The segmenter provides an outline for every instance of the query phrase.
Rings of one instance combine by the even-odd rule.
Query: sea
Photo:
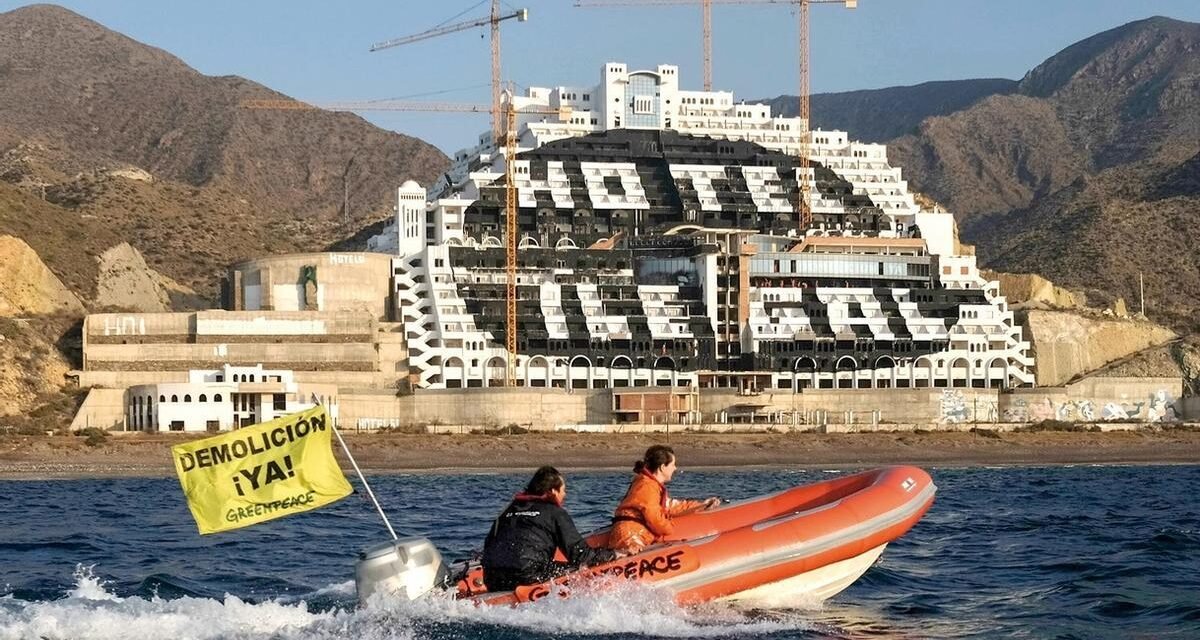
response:
[[[972,638],[1200,638],[1200,466],[1077,466],[929,469],[940,490],[930,511],[855,584],[830,600],[760,608],[715,604],[683,609],[653,589],[632,585],[582,598],[546,599],[518,608],[480,608],[442,596],[360,610],[353,589],[353,566],[358,550],[389,538],[377,512],[362,490],[328,508],[233,532],[200,537],[175,479],[101,479],[0,481],[0,640],[131,639],[541,639],[728,638],[733,639]],[[524,473],[383,474],[367,478],[398,533],[430,537],[448,558],[464,557],[479,548],[491,519],[526,480]],[[829,478],[845,470],[751,468],[733,471],[683,470],[671,486],[673,495],[734,500]],[[568,506],[582,530],[602,526],[629,481],[627,472],[581,472],[568,474]]]

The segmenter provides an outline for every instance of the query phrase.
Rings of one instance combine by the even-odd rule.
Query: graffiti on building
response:
[[[145,320],[134,316],[124,316],[104,315],[104,335],[108,336],[112,335],[116,336],[127,335],[146,335],[146,329]]]
[[[1101,420],[1108,421],[1120,421],[1139,420],[1145,402],[1132,403],[1128,402],[1108,402],[1103,407],[1101,411]]]
[[[1057,414],[1053,401],[1048,397],[1033,403],[1028,407],[1028,421],[1033,422],[1039,422],[1056,418]]]
[[[967,407],[965,398],[962,392],[956,389],[947,389],[942,392],[941,405],[941,410],[942,422],[951,423],[958,423],[967,422],[970,418],[970,413]]]
[[[1075,402],[1079,419],[1083,421],[1094,421],[1096,418],[1094,404],[1092,400],[1088,399]]]
[[[386,429],[399,429],[407,424],[398,418],[386,418],[358,417],[355,424],[356,429],[370,431]]]
[[[1013,401],[1010,406],[1004,409],[1002,413],[1004,420],[1007,422],[1021,423],[1029,421],[1028,416],[1028,403],[1024,398],[1020,398]]]
[[[1089,399],[1056,401],[1048,397],[1031,401],[1024,398],[1014,399],[1001,413],[1004,421],[1024,423],[1054,420],[1069,422],[1122,421],[1157,422],[1169,422],[1179,420],[1173,395],[1168,390],[1157,390],[1147,396],[1146,400],[1122,399],[1106,401]]]
[[[1171,397],[1167,391],[1163,390],[1158,390],[1150,396],[1148,412],[1146,419],[1149,422],[1173,422],[1178,420],[1179,418],[1175,410],[1175,399]]]

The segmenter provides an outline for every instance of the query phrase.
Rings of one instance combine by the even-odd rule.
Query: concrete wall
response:
[[[1181,408],[1183,419],[1187,421],[1200,421],[1200,397],[1193,396],[1180,400],[1178,404]]]
[[[1055,386],[1063,384],[1080,374],[1094,370],[1106,364],[1150,347],[1165,343],[1178,337],[1171,331],[1154,323],[1132,320],[1114,320],[1088,318],[1077,314],[1048,311],[1029,311],[1023,322],[1026,335],[1031,343],[1036,365],[1036,381],[1038,386]]]
[[[376,328],[376,320],[365,312],[238,312],[217,310],[179,313],[113,313],[91,314],[84,319],[83,336],[87,344],[121,344],[220,341],[235,342],[306,338],[312,341],[345,341],[372,334]]]
[[[345,429],[419,426],[437,424],[489,426],[522,425],[542,425],[609,422],[611,418],[611,398],[609,390],[521,389],[488,389],[423,391],[415,395],[397,396],[393,393],[360,391],[352,393],[343,392],[339,395],[340,423]]]
[[[231,267],[227,278],[232,288],[233,310],[297,311],[305,309],[306,295],[301,275],[303,267],[315,265],[317,283],[315,308],[322,311],[364,310],[378,320],[391,318],[391,256],[377,253],[314,253],[271,256],[238,263]]]
[[[119,430],[124,429],[125,413],[125,388],[111,389],[90,389],[88,394],[72,421],[70,429],[74,431],[90,427]]]
[[[1150,422],[1178,420],[1184,410],[1176,403],[1183,386],[1179,378],[1104,378],[1089,380],[1067,387],[1022,390],[1007,394],[993,389],[962,389],[808,390],[802,393],[765,393],[746,397],[730,389],[703,389],[700,394],[700,407],[705,425],[719,424],[718,415],[725,412],[725,424],[749,425],[745,416],[757,411],[760,427],[766,426],[765,419],[773,414],[787,428],[795,418],[799,427],[832,424],[848,429],[967,428],[976,424],[1023,424],[1050,419],[1087,422]],[[399,397],[389,391],[360,390],[348,393],[344,388],[339,399],[344,429],[441,425],[466,428],[515,424],[537,428],[589,428],[613,422],[610,390],[519,389],[486,389],[430,391]],[[636,432],[643,427],[629,424],[621,430]],[[699,428],[699,425],[676,425],[672,428]]]
[[[223,365],[252,366],[259,364],[271,369],[368,371],[377,370],[377,352],[373,343],[338,344],[315,344],[293,343],[271,344],[217,343],[213,344],[186,344],[88,345],[87,350],[87,368],[112,371],[129,370],[180,370],[218,368]]]
[[[1096,422],[1119,421],[1148,422],[1173,422],[1184,418],[1185,408],[1179,404],[1183,390],[1182,378],[1108,378],[1098,377],[1085,379],[1067,387],[1042,389],[1020,389],[1011,394],[1002,394],[1000,398],[1001,422],[1036,422],[1050,419],[1071,422]]]
[[[79,386],[83,388],[97,387],[120,388],[144,384],[186,382],[188,378],[188,371],[159,371],[132,370],[128,371],[79,371]],[[394,385],[397,375],[377,372],[347,371],[293,371],[295,381],[302,383],[329,384],[336,385],[341,388],[382,388]]]
[[[170,376],[141,375],[124,377],[112,375],[118,372],[185,372],[190,369],[213,369],[228,364],[306,371],[353,372],[372,374],[352,382],[356,384],[391,386],[408,372],[400,363],[407,357],[402,333],[379,332],[380,324],[366,312],[248,312],[206,311],[193,313],[151,314],[90,314],[85,320],[83,332],[84,373],[80,380],[81,386],[122,386],[179,381]],[[386,369],[381,369],[380,355],[388,357]],[[327,382],[327,378],[313,378],[312,382]]]

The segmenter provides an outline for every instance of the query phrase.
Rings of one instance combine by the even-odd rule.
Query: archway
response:
[[[536,355],[531,357],[526,361],[525,374],[525,385],[528,387],[549,387],[550,371],[549,361],[544,356]]]
[[[965,387],[969,386],[970,373],[971,369],[969,360],[964,357],[959,357],[951,360],[946,372],[948,386],[953,387]]]
[[[988,361],[985,370],[985,377],[987,381],[987,386],[991,388],[998,388],[1003,389],[1008,387],[1009,373],[1009,363],[1007,359],[1002,357],[997,357]]]
[[[485,374],[486,386],[491,387],[501,387],[505,385],[507,374],[507,365],[504,358],[497,356],[493,356],[486,361],[485,366]]]
[[[858,362],[853,356],[845,355],[838,358],[835,365],[835,376],[837,388],[857,388],[857,380]]]
[[[585,389],[590,387],[592,364],[588,357],[580,355],[576,355],[570,359],[568,371],[568,375],[569,387],[575,389]]]
[[[465,386],[465,369],[463,360],[456,357],[450,357],[443,361],[442,368],[442,377],[446,388],[460,388]]]

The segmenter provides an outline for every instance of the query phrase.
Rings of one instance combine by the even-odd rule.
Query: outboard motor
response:
[[[360,604],[365,606],[367,601],[374,593],[379,592],[409,600],[414,600],[424,595],[434,588],[445,584],[448,575],[448,571],[439,552],[430,540],[420,537],[405,537],[370,547],[360,552],[356,567],[356,588]]]

